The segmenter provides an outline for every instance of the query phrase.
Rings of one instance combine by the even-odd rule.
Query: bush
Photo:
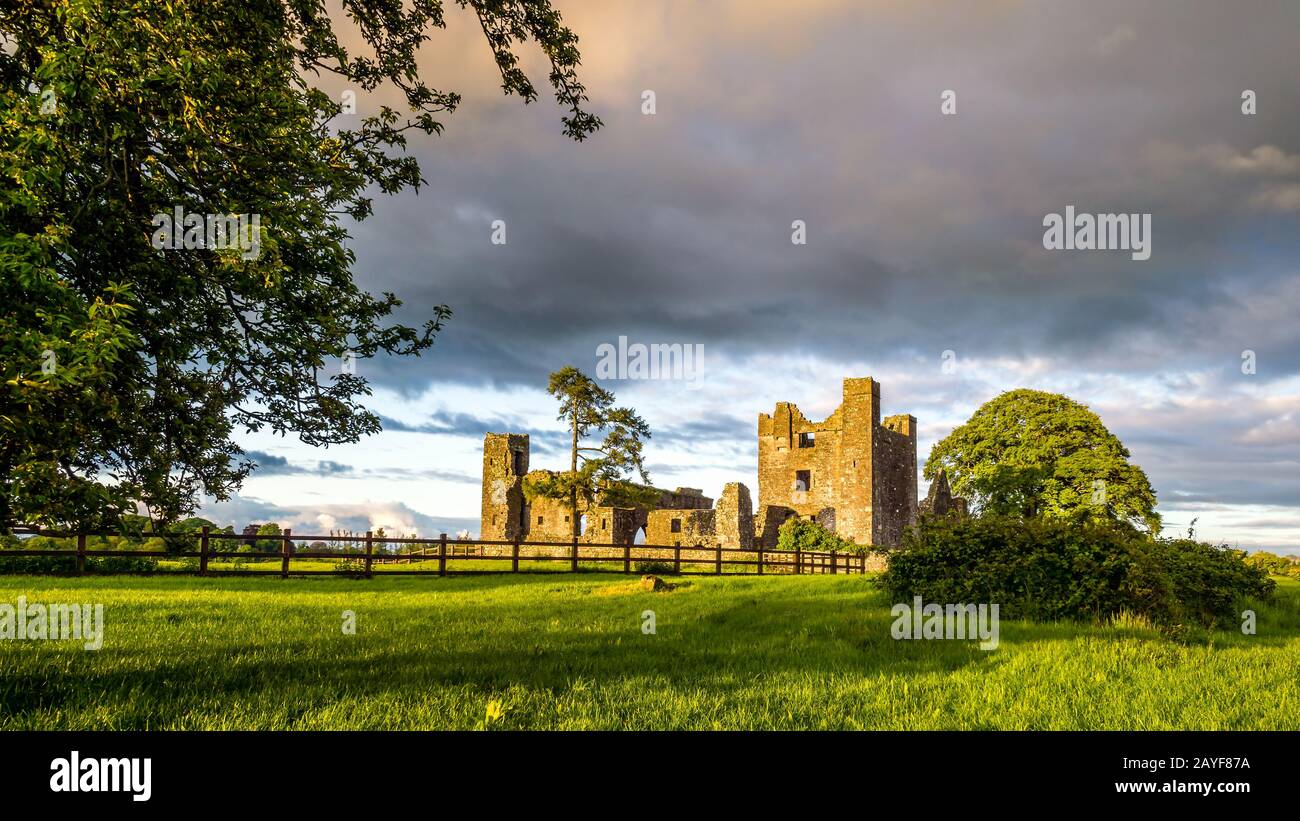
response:
[[[35,536],[23,539],[7,537],[0,541],[0,573],[40,574],[49,573],[76,573],[75,539]],[[96,556],[93,551],[97,549],[127,550],[144,549],[140,544],[122,539],[105,540],[101,537],[94,537],[87,540],[88,553],[86,557],[85,568],[87,572],[102,573],[136,573],[157,571],[157,559],[146,557]],[[57,550],[66,551],[65,555],[51,556],[19,556],[5,555],[8,550]]]
[[[1147,545],[1152,545],[1167,571],[1172,584],[1172,601],[1177,603],[1170,614],[1173,621],[1211,626],[1216,624],[1239,623],[1241,609],[1238,605],[1244,597],[1268,598],[1277,586],[1267,572],[1245,563],[1245,552],[1186,539],[1170,540],[1146,540]]]
[[[364,575],[365,569],[365,559],[356,557],[348,557],[336,561],[336,569],[341,573],[347,575]]]
[[[1296,577],[1300,577],[1300,556],[1282,556],[1266,551],[1257,551],[1245,557],[1245,561],[1253,566],[1257,566],[1272,575]]]
[[[917,595],[932,603],[998,603],[1002,617],[1041,620],[1105,620],[1129,611],[1163,627],[1192,624],[1210,627],[1238,622],[1241,602],[1246,597],[1266,598],[1276,586],[1263,570],[1245,563],[1242,553],[1188,539],[1161,540],[1119,523],[1070,523],[1056,519],[987,516],[971,519],[923,517],[917,527],[906,534],[902,548],[890,554],[889,565],[878,581],[900,602]]]
[[[779,529],[776,549],[788,551],[820,552],[861,553],[867,549],[839,536],[813,520],[791,517],[784,522]]]
[[[673,564],[669,562],[649,560],[635,562],[634,567],[636,572],[642,575],[669,575],[675,572]]]
[[[1277,555],[1267,551],[1258,551],[1245,557],[1246,563],[1260,568],[1273,575],[1286,575],[1292,565],[1288,557]]]
[[[42,574],[47,573],[76,573],[76,555],[60,556],[5,556],[0,552],[0,573]],[[157,571],[158,562],[152,557],[123,557],[109,556],[97,557],[88,554],[85,564],[86,571],[93,573],[140,573]]]

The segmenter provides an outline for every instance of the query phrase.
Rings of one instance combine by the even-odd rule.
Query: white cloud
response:
[[[1255,207],[1262,210],[1281,212],[1300,211],[1300,183],[1270,184],[1262,188],[1251,197],[1251,204]]]
[[[1127,24],[1121,24],[1110,32],[1096,41],[1094,48],[1097,53],[1102,56],[1110,56],[1127,44],[1136,40],[1137,32],[1133,27]]]

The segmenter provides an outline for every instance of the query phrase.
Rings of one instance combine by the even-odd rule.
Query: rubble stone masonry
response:
[[[859,544],[898,545],[904,529],[915,521],[917,509],[916,468],[916,419],[908,414],[880,419],[880,385],[873,378],[850,378],[843,381],[843,401],[839,408],[822,422],[810,421],[793,403],[777,403],[774,413],[758,415],[759,496],[762,506],[762,531],[764,545],[775,545],[774,528],[791,515],[833,522],[836,533]]]

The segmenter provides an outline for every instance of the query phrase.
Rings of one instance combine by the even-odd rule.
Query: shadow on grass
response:
[[[728,699],[764,680],[828,682],[838,677],[916,677],[979,665],[1000,666],[1006,655],[981,651],[973,641],[894,641],[888,598],[862,578],[686,576],[684,587],[670,593],[642,592],[628,575],[604,574],[391,578],[373,580],[141,577],[50,579],[48,587],[85,591],[99,589],[142,594],[130,604],[151,638],[174,634],[177,640],[161,653],[157,645],[109,643],[97,654],[34,643],[7,648],[0,680],[0,704],[9,720],[38,712],[75,713],[101,703],[112,707],[126,726],[156,725],[194,711],[236,713],[246,701],[272,702],[283,715],[341,700],[389,694],[408,698],[436,689],[502,690],[514,686],[553,693],[571,691],[581,679],[612,685],[641,681],[678,692],[701,690]],[[364,625],[355,637],[338,631],[338,602],[298,604],[289,596],[269,607],[235,599],[222,614],[232,628],[149,593],[244,593],[377,594],[359,606]],[[1133,640],[1173,645],[1169,639],[1144,627],[1002,621],[1000,639],[1005,644]],[[1273,603],[1260,603],[1260,636],[1216,639],[1216,647],[1270,647],[1295,642],[1300,609],[1293,589]],[[385,604],[384,593],[461,593]],[[656,612],[656,634],[641,633],[642,613]],[[292,691],[308,704],[279,704]],[[520,595],[482,598],[464,594],[510,592]],[[13,590],[16,577],[0,578],[0,590]],[[607,589],[627,585],[626,594]]]
[[[421,630],[428,617],[407,618],[377,634],[297,636],[289,640],[233,642],[214,636],[187,643],[170,656],[140,646],[108,647],[96,654],[46,652],[12,668],[0,680],[5,711],[12,716],[41,711],[77,711],[101,699],[148,705],[153,719],[200,707],[211,709],[217,699],[233,708],[251,698],[275,700],[278,689],[303,687],[324,697],[421,693],[433,688],[501,689],[517,685],[535,690],[564,692],[581,679],[613,684],[621,680],[649,681],[680,692],[703,688],[721,696],[752,687],[756,678],[903,675],[950,671],[982,661],[979,650],[950,643],[940,651],[921,642],[894,642],[889,636],[888,610],[845,611],[860,594],[822,595],[812,591],[763,599],[757,589],[754,596],[720,608],[716,599],[691,602],[685,593],[628,595],[622,603],[605,601],[594,613],[589,606],[600,597],[567,598],[545,613],[531,613],[516,602],[478,604],[466,615],[482,624],[443,638]],[[656,636],[641,633],[639,615],[649,607],[660,613]],[[135,580],[131,586],[157,590],[159,580]],[[367,614],[372,623],[383,621],[382,613]],[[528,579],[530,585],[553,583],[547,579]],[[441,610],[430,626],[450,616]]]

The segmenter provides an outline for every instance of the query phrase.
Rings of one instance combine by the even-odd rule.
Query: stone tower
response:
[[[523,480],[529,469],[529,438],[527,434],[505,434],[487,433],[484,438],[480,538],[486,540],[510,540],[523,539],[529,531],[529,507],[523,493]]]
[[[773,414],[760,414],[758,422],[759,500],[764,543],[774,544],[773,527],[790,514],[830,523],[837,533],[860,544],[898,545],[905,528],[915,521],[917,511],[916,418],[906,414],[880,419],[880,384],[870,377],[844,379],[842,405],[822,423],[808,420],[793,403],[778,403]]]

